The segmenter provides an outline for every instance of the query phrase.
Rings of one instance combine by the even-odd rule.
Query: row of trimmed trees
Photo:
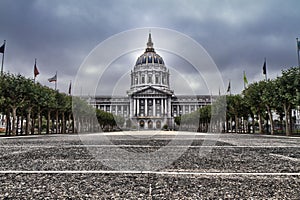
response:
[[[41,134],[43,130],[46,133],[59,133],[74,132],[74,127],[71,109],[72,105],[72,101],[71,97],[65,94],[49,88],[33,81],[33,80],[24,77],[24,76],[5,73],[0,76],[0,110],[2,118],[2,123],[5,122],[6,135],[20,135],[25,134],[25,135],[37,133]]]
[[[218,97],[214,103],[199,109],[193,113],[181,116],[181,119],[177,119],[177,124],[180,123],[181,127],[186,126],[193,126],[195,129],[195,124],[198,131],[205,132],[209,131],[216,132],[222,131],[223,132],[255,132],[258,126],[258,133],[267,133],[274,134],[275,132],[275,127],[285,131],[286,135],[292,135],[295,122],[295,118],[292,118],[292,110],[299,110],[300,106],[300,72],[298,67],[294,67],[287,70],[282,70],[282,76],[276,78],[276,79],[251,83],[242,92],[242,94],[222,96]],[[274,115],[276,114],[279,118],[275,125]],[[224,110],[222,109],[226,109],[226,115],[223,116]],[[219,116],[214,118],[214,116],[219,114]]]
[[[25,78],[24,76],[7,73],[5,73],[0,76],[0,108],[1,124],[5,124],[5,135],[18,135],[61,133],[89,132],[100,131],[110,131],[119,126],[123,125],[125,121],[124,118],[100,110],[96,110],[83,99],[65,94],[58,91],[34,82],[32,79]]]

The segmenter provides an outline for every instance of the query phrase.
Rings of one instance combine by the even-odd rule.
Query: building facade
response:
[[[97,96],[93,99],[89,99],[89,103],[95,107],[110,113],[124,117],[126,121],[130,120],[131,126],[133,125],[141,129],[161,129],[165,124],[169,127],[174,127],[174,117],[190,113],[195,111],[200,107],[211,104],[213,98],[209,95],[188,96],[186,95],[176,96],[170,86],[170,75],[169,71],[165,65],[163,58],[158,54],[155,51],[150,32],[148,39],[147,46],[144,53],[138,57],[135,65],[131,71],[131,78],[130,87],[127,92],[127,96],[119,97],[101,96]]]

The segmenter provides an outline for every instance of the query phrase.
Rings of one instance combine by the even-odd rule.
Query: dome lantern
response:
[[[148,42],[147,43],[147,47],[145,52],[155,52],[153,46],[152,38],[151,37],[151,33],[149,33]]]

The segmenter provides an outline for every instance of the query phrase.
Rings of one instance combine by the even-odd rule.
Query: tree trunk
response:
[[[289,105],[288,107],[285,103],[284,105],[283,108],[284,106],[285,118],[286,118],[285,123],[286,135],[289,136],[291,135],[290,119],[290,112]]]
[[[26,127],[25,134],[28,135],[31,129],[30,124],[31,112],[32,108],[28,108],[27,112],[26,123]]]
[[[31,120],[31,134],[33,135],[35,131],[35,121],[34,116]]]
[[[56,134],[59,133],[59,115],[58,117],[59,114],[57,109],[56,114],[56,128],[55,126],[56,130]]]
[[[16,115],[17,107],[13,107],[12,110],[12,135],[15,136],[16,134]]]
[[[62,112],[62,128],[61,133],[65,134],[66,132],[66,127],[65,114],[66,113]]]
[[[239,125],[239,120],[238,115],[235,115],[235,132],[238,133]]]
[[[38,134],[41,134],[42,130],[42,122],[41,111],[39,108],[38,115]]]
[[[70,114],[71,118],[72,134],[73,132],[74,134],[76,130],[75,129],[75,120],[73,114]]]
[[[47,119],[46,130],[46,134],[49,134],[50,132],[50,125],[51,113],[49,109],[47,112]]]
[[[254,135],[255,131],[255,119],[254,114],[251,115],[252,121],[252,132]]]
[[[18,126],[19,127],[20,120],[20,116],[17,116],[17,122],[16,127],[17,125],[16,134],[17,136],[19,133],[18,128],[19,130]]]
[[[6,134],[4,135],[10,135],[10,131],[11,129],[10,126],[11,128],[10,116],[10,112],[8,111],[6,115]]]
[[[268,116],[269,114],[270,125],[270,129],[271,135],[274,135],[274,125],[273,118],[271,110],[269,106],[267,106]]]
[[[259,133],[264,133],[263,127],[262,124],[262,117],[260,113],[258,113],[258,117],[259,129]]]
[[[23,124],[24,118],[22,114],[21,118],[21,122],[20,131],[20,135],[23,135],[24,129],[23,131],[24,127]]]

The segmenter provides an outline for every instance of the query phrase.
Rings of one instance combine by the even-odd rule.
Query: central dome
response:
[[[142,55],[138,57],[135,65],[131,73],[131,87],[128,94],[132,94],[132,93],[148,87],[150,87],[165,91],[170,91],[169,86],[169,75],[170,77],[169,71],[165,65],[163,58],[154,51],[151,35],[149,32],[149,37],[145,51]]]
[[[164,65],[164,62],[161,56],[158,55],[155,51],[153,47],[153,41],[152,43],[151,33],[149,33],[149,39],[148,37],[147,47],[144,53],[139,57],[138,58],[136,62],[136,67],[137,65],[148,64],[160,64]]]

